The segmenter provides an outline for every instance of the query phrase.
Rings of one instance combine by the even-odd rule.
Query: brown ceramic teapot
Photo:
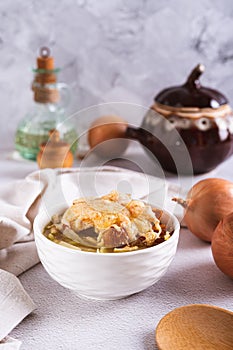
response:
[[[204,66],[199,64],[190,74],[185,84],[165,89],[157,95],[151,108],[144,118],[141,127],[137,129],[129,127],[127,130],[127,137],[136,139],[148,149],[158,160],[164,169],[171,172],[187,174],[191,173],[198,174],[209,172],[226,159],[233,153],[233,114],[226,98],[223,94],[216,90],[202,86],[200,83],[199,78],[204,71]],[[191,167],[188,165],[187,152],[191,161]]]

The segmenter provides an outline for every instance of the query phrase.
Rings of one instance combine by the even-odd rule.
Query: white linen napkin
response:
[[[133,198],[141,198],[156,205],[174,212],[178,206],[171,200],[171,196],[179,195],[180,187],[168,183],[163,179],[156,178],[152,176],[116,167],[105,166],[96,168],[60,169],[46,169],[33,172],[25,178],[0,188],[0,316],[0,349],[16,349],[21,345],[6,337],[13,328],[36,307],[23,288],[16,276],[20,274],[39,262],[33,237],[32,227],[35,216],[43,205],[49,213],[52,206],[62,202],[69,206],[75,198],[86,196],[99,196],[107,193],[114,189],[131,194]]]
[[[0,269],[0,282],[1,280],[0,289],[0,348],[1,350],[10,349],[18,349],[22,343],[7,336],[17,324],[21,322],[25,317],[35,309],[35,304],[26,292],[17,277],[10,273]]]

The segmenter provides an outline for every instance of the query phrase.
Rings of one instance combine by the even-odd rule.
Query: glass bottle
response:
[[[33,107],[20,122],[17,129],[15,137],[15,146],[22,157],[27,159],[36,160],[41,144],[48,141],[49,135],[49,131],[54,129],[58,130],[62,141],[66,142],[70,145],[72,153],[75,153],[77,146],[77,140],[78,136],[75,128],[66,116],[66,109],[70,100],[70,90],[66,84],[57,82],[57,74],[59,70],[58,68],[54,68],[54,60],[52,56],[50,56],[50,50],[46,47],[42,47],[40,50],[40,57],[37,58],[37,68],[33,70],[35,74],[34,80],[32,84],[32,88],[34,95]]]

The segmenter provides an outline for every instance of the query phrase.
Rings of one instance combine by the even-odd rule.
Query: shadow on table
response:
[[[211,248],[211,244],[208,242],[204,241],[197,237],[189,231],[186,229],[182,229],[180,233],[179,241],[178,246],[178,250],[192,250],[192,251],[196,249],[200,250],[202,249]]]
[[[213,262],[209,261],[207,262],[203,262],[195,266],[191,266],[191,267],[183,265],[182,268],[173,269],[171,273],[167,273],[161,280],[148,289],[144,294],[148,293],[148,297],[157,300],[164,294],[166,297],[166,303],[188,304],[193,303],[208,303],[210,300],[215,302],[219,300],[222,301],[227,293],[232,293],[232,280],[219,271]],[[145,294],[143,298],[147,297]]]
[[[143,335],[143,346],[142,344],[143,348],[141,349],[145,350],[149,350],[153,349],[158,350],[158,349],[155,339],[155,329],[152,333],[152,331],[147,333]]]

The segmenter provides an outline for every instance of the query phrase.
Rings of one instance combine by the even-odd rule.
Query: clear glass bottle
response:
[[[77,140],[78,136],[75,128],[66,116],[66,109],[70,100],[70,90],[66,84],[57,82],[57,74],[60,70],[54,68],[54,59],[50,55],[50,49],[43,47],[40,51],[40,57],[37,58],[37,68],[33,70],[35,74],[34,80],[32,84],[32,88],[34,95],[33,107],[20,122],[17,129],[15,137],[15,147],[23,158],[36,160],[41,144],[48,141],[50,130],[54,129],[58,130],[62,141],[69,143],[71,148],[72,153],[75,153],[77,146]]]

